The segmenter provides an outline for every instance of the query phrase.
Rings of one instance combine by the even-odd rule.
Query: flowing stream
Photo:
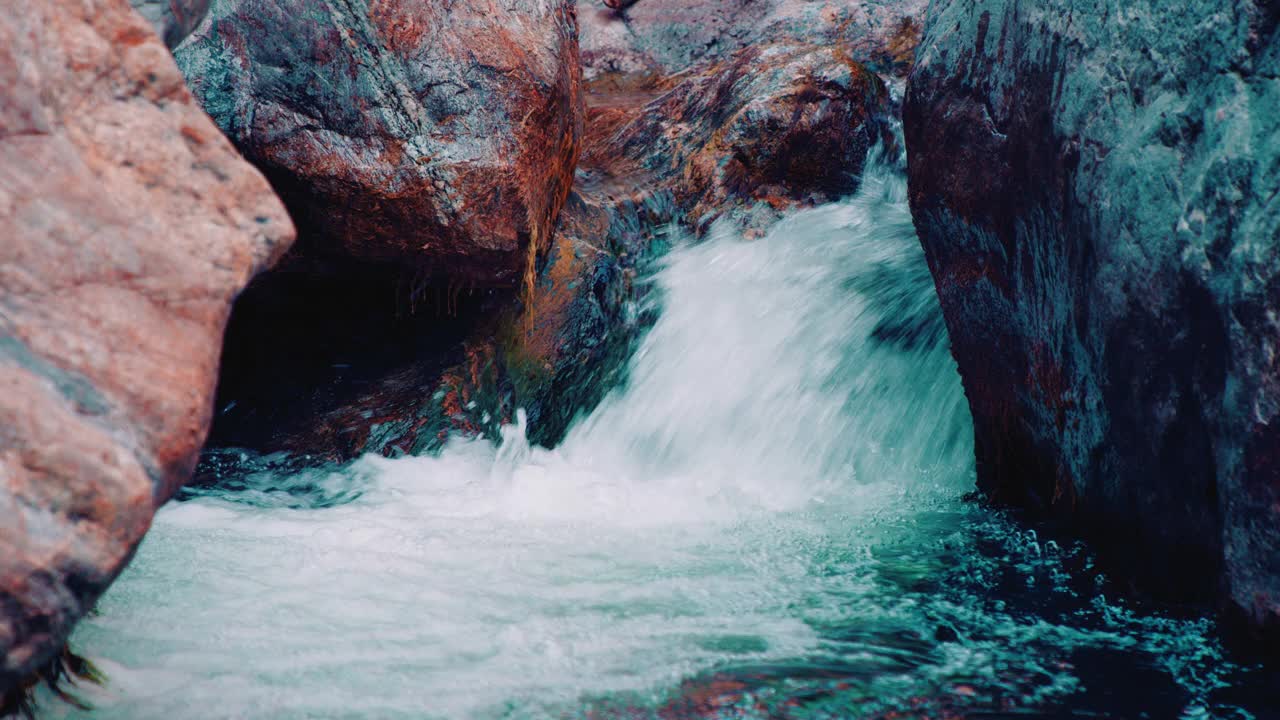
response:
[[[964,497],[973,487],[971,427],[926,268],[910,222],[900,168],[878,162],[853,199],[793,214],[755,241],[720,226],[705,242],[679,241],[652,275],[659,316],[631,361],[628,383],[577,423],[557,450],[530,448],[519,425],[508,428],[500,448],[484,441],[454,442],[437,458],[366,458],[349,467],[299,473],[249,472],[236,487],[164,507],[134,561],[77,631],[72,644],[107,673],[106,687],[80,689],[92,712],[46,700],[48,717],[131,718],[382,718],[1007,717],[1040,711],[1044,717],[1266,717],[1266,678],[1225,658],[1210,620],[1174,617],[1111,600],[1086,551],[1049,541]]]

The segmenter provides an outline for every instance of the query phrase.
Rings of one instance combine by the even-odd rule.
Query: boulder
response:
[[[747,47],[775,44],[807,44],[846,48],[852,57],[878,71],[891,75],[903,75],[910,65],[928,0],[898,0],[886,3],[879,0],[578,0],[582,29],[582,55],[587,82],[617,82],[618,77],[662,76],[681,71],[700,62],[725,59]]]
[[[207,21],[175,51],[194,94],[241,151],[267,174],[300,225],[300,254],[391,264],[420,281],[510,287],[523,279],[531,251],[547,247],[552,226],[571,184],[582,120],[576,17],[571,0],[214,0]]]
[[[888,91],[880,78],[852,58],[851,48],[840,45],[828,47],[779,43],[746,48],[719,62],[709,63],[687,73],[667,92],[651,102],[596,149],[590,149],[587,164],[612,175],[634,174],[637,167],[660,185],[671,188],[690,225],[700,230],[721,215],[759,212],[830,201],[855,191],[869,150],[877,142],[894,143],[888,124],[893,112]],[[777,212],[765,212],[767,220],[777,219]]]
[[[36,668],[56,657],[73,626],[121,570],[146,531],[154,511],[188,479],[208,428],[223,329],[233,299],[247,281],[286,250],[294,236],[289,218],[261,175],[241,159],[189,94],[166,47],[126,0],[51,0],[0,10],[0,519],[0,696],[19,687]]]
[[[1053,0],[1043,2],[934,0],[905,100],[904,115],[913,214],[936,284],[975,422],[979,485],[993,499],[1041,511],[1094,538],[1121,574],[1148,588],[1184,596],[1224,598],[1254,628],[1280,623],[1280,198],[1280,95],[1277,3],[1244,0],[1227,8],[1220,2]]]

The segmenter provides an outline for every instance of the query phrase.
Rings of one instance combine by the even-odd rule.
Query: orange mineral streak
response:
[[[559,75],[557,85],[543,106],[532,111],[522,124],[520,136],[525,147],[523,155],[529,160],[517,167],[528,215],[527,224],[530,231],[527,256],[524,269],[523,287],[526,310],[525,330],[531,330],[535,321],[534,311],[538,258],[552,245],[556,220],[568,197],[582,149],[584,105],[581,66],[576,42],[570,52],[570,71]],[[559,21],[576,24],[576,19],[571,12],[562,9]],[[535,188],[540,191],[535,194],[528,191]]]

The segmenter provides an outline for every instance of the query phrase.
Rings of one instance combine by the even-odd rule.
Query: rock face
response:
[[[301,253],[393,263],[420,280],[499,286],[516,284],[527,265],[531,245],[545,250],[555,218],[568,193],[576,161],[582,118],[576,18],[571,0],[230,0],[214,0],[209,21],[177,49],[176,56],[196,96],[241,151],[267,174],[299,223]]]
[[[884,82],[852,58],[849,47],[777,44],[744,49],[725,60],[693,70],[669,92],[647,105],[635,119],[621,126],[609,140],[590,150],[589,164],[616,176],[636,173],[627,163],[648,173],[650,181],[672,188],[677,202],[694,228],[705,228],[709,221],[728,212],[784,208],[833,200],[856,190],[869,147],[880,141],[893,142],[886,123],[892,112]]]
[[[669,75],[701,61],[724,59],[744,48],[779,43],[803,43],[846,48],[851,55],[880,73],[901,74],[910,66],[927,0],[682,0],[620,0],[612,4],[598,0],[579,0],[582,34],[583,61],[587,81],[597,81],[613,75]]]
[[[189,476],[207,429],[224,324],[233,298],[250,277],[277,258],[293,240],[293,226],[261,175],[241,159],[194,101],[163,43],[126,0],[52,0],[0,10],[0,519],[0,696],[57,652],[73,626],[120,571],[149,525],[152,514]]]
[[[500,424],[514,422],[517,408],[527,410],[529,440],[547,446],[557,444],[578,412],[591,409],[618,380],[634,341],[645,324],[643,285],[634,279],[664,242],[655,228],[680,220],[698,231],[720,216],[752,230],[776,218],[781,211],[854,191],[871,145],[886,138],[892,101],[882,81],[850,58],[850,48],[782,44],[750,49],[662,84],[667,90],[591,96],[579,174],[531,292],[519,302],[477,293],[424,299],[420,312],[441,325],[451,317],[481,317],[449,350],[410,356],[397,368],[378,367],[355,382],[342,382],[360,371],[345,355],[322,362],[332,378],[320,386],[352,386],[297,400],[297,393],[277,393],[280,383],[267,383],[264,392],[225,385],[226,445],[344,460],[368,451],[391,455],[432,452],[452,434],[498,436]],[[254,334],[248,317],[233,323],[230,338],[248,332],[229,354],[229,365],[260,368],[281,355],[264,339],[292,321],[259,319],[262,330]],[[238,434],[254,416],[294,408],[268,418],[267,433]],[[357,313],[358,323],[367,327],[371,313]]]
[[[1254,628],[1280,622],[1280,231],[1280,141],[1280,46],[1276,2],[1189,2],[1051,0],[1044,2],[934,0],[904,107],[913,213],[937,286],[975,421],[980,485],[995,499],[1046,511],[1093,535],[1112,557],[1156,588],[1228,598]]]
[[[164,40],[168,47],[173,48],[189,35],[206,16],[211,0],[130,0],[132,6],[149,21]]]

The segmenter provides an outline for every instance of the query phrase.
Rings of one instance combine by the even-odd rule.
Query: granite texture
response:
[[[254,275],[279,257],[294,239],[293,225],[262,176],[239,156],[187,91],[165,44],[125,0],[53,0],[0,11],[0,706],[34,671],[57,658],[72,627],[123,568],[147,529],[154,511],[188,479],[208,430],[223,329],[234,297]]]
[[[1033,509],[1095,539],[1104,556],[1141,587],[1182,597],[1221,598],[1249,628],[1275,627],[1280,618],[1280,250],[1280,46],[1276,2],[1049,0],[1045,2],[934,0],[903,106],[912,209],[936,284],[975,422],[980,487],[995,500]]]
[[[237,147],[265,172],[300,226],[296,254],[389,263],[424,282],[513,287],[525,279],[531,255],[548,248],[552,225],[567,195],[577,159],[582,120],[576,13],[571,0],[231,0],[214,0],[207,20],[174,51],[196,97]]]

